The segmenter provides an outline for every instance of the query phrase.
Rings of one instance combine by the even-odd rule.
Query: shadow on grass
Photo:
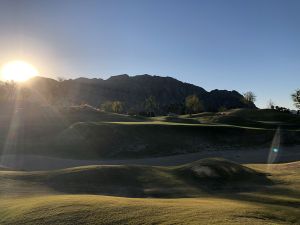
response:
[[[254,170],[226,160],[220,159],[206,159],[181,166],[168,168],[164,167],[138,166],[131,165],[125,166],[97,166],[73,168],[51,172],[46,176],[35,178],[57,191],[65,193],[80,194],[96,194],[120,196],[133,197],[152,197],[171,198],[199,196],[205,194],[210,194],[249,192],[255,191],[273,184],[266,174]]]
[[[279,185],[266,174],[230,161],[216,158],[205,159],[180,166],[172,167],[160,167],[135,165],[101,166],[93,166],[77,167],[62,170],[39,172],[8,173],[6,178],[16,180],[41,184],[59,193],[76,194],[91,194],[130,197],[180,198],[181,197],[195,197],[208,196],[227,199],[257,203],[270,204],[281,206],[300,207],[299,203],[300,191],[286,188]]]

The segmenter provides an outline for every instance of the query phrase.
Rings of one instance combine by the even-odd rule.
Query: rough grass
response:
[[[194,186],[193,182],[204,183],[207,187],[211,187],[207,182],[211,180],[216,180],[220,177],[224,177],[223,182],[228,183],[235,182],[234,186],[239,185],[253,187],[246,190],[227,189],[221,188],[214,190],[199,192],[194,197],[182,198],[178,195],[171,198],[136,198],[84,194],[79,189],[71,195],[66,192],[54,190],[53,187],[46,187],[49,183],[44,181],[54,179],[55,183],[68,186],[68,182],[84,183],[90,180],[87,176],[93,177],[98,187],[104,186],[110,183],[123,183],[125,188],[131,181],[131,172],[122,167],[128,177],[129,181],[119,176],[120,181],[115,177],[119,172],[114,171],[114,167],[107,167],[103,173],[98,173],[101,168],[92,166],[73,168],[49,172],[31,172],[1,171],[0,175],[1,179],[0,214],[0,224],[184,224],[290,224],[300,224],[299,210],[300,202],[300,163],[278,164],[269,166],[263,165],[251,165],[243,166],[219,159],[209,159],[177,167],[143,167],[133,166],[138,172],[134,176],[145,185],[160,185],[156,188],[164,189],[168,184],[187,188],[192,185],[195,189],[201,189],[201,186]],[[271,183],[258,181],[259,189],[251,177],[262,173],[267,173]],[[14,185],[3,185],[9,181],[15,181]],[[189,171],[190,175],[181,176],[183,171]],[[86,186],[80,188],[88,188],[89,182]]]

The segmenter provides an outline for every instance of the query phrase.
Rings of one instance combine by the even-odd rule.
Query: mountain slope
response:
[[[182,113],[184,109],[184,101],[186,97],[193,94],[197,95],[202,102],[206,111],[217,111],[220,107],[231,108],[255,108],[255,104],[246,104],[242,95],[235,91],[219,90],[215,90],[208,92],[202,88],[191,84],[182,82],[170,77],[165,77],[145,75],[140,75],[131,77],[126,75],[113,76],[106,80],[98,79],[91,79],[85,78],[71,79],[60,82],[47,78],[35,77],[26,84],[43,95],[57,95],[66,100],[75,104],[86,103],[94,106],[98,106],[103,103],[109,101],[120,101],[124,103],[127,111],[139,112],[144,110],[144,102],[147,97],[154,96],[160,108],[160,113],[166,113],[171,112],[178,113]]]

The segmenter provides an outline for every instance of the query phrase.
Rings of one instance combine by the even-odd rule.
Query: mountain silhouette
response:
[[[159,113],[183,113],[185,98],[190,95],[197,95],[203,105],[205,111],[218,111],[221,107],[226,109],[239,108],[257,108],[253,103],[247,103],[241,94],[236,91],[220,90],[213,90],[209,92],[201,87],[191,84],[182,82],[171,77],[152,76],[147,74],[134,76],[122,75],[112,76],[106,80],[93,78],[91,79],[82,77],[75,79],[71,79],[59,81],[50,78],[40,77],[35,77],[27,82],[28,86],[42,95],[46,96],[52,93],[73,104],[80,104],[85,103],[97,107],[106,102],[111,101],[119,101],[123,103],[127,111],[139,112],[143,110],[146,97],[153,96],[159,106]]]

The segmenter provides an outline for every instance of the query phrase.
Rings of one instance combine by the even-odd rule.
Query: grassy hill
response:
[[[299,162],[285,164],[263,165],[252,165],[244,166],[220,159],[207,159],[176,167],[115,166],[92,166],[72,168],[62,170],[37,172],[0,171],[0,224],[114,224],[118,223],[135,224],[174,224],[178,223],[195,224],[300,224],[299,208],[300,204],[299,182],[300,166]],[[113,196],[98,195],[106,193]],[[149,196],[153,198],[140,198]]]
[[[193,114],[192,116],[186,115],[180,116],[180,118],[187,119],[187,118],[196,121],[204,123],[208,123],[227,124],[240,126],[251,127],[263,128],[270,129],[274,129],[280,126],[287,129],[300,129],[300,116],[269,109],[234,109],[223,112],[213,113],[206,113]]]
[[[241,181],[250,181],[254,189],[258,185],[270,183],[265,174],[257,172],[256,171],[232,162],[220,159],[204,159],[190,164],[174,167],[158,167],[135,165],[121,165],[109,166],[111,165],[77,167],[59,170],[42,172],[18,172],[2,173],[2,182],[11,181],[11,180],[20,181],[31,184],[32,183],[46,186],[56,192],[69,193],[117,195],[117,196],[138,197],[151,197],[160,196],[169,197],[173,196],[178,197],[185,197],[198,195],[205,192],[215,190],[221,190],[223,191],[237,189],[251,189],[250,185],[244,186]],[[6,189],[0,190],[3,194]],[[35,188],[31,191],[34,192]]]
[[[39,108],[19,109],[9,113],[0,113],[0,142],[3,154],[31,154],[81,159],[118,158],[137,158],[163,156],[221,149],[233,149],[249,147],[269,147],[276,130],[280,125],[283,145],[300,144],[299,116],[267,110],[232,110],[222,113],[203,113],[191,115],[147,118],[103,112],[88,106],[76,107],[56,109],[47,107]]]

